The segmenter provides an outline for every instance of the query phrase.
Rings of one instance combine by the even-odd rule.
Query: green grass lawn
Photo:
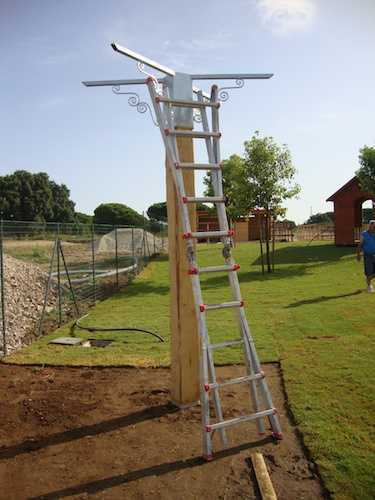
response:
[[[317,463],[327,486],[337,499],[371,499],[375,490],[374,404],[375,394],[374,342],[375,334],[374,321],[375,295],[365,293],[362,266],[356,262],[353,249],[335,247],[329,244],[314,242],[308,247],[306,243],[278,244],[275,257],[276,269],[274,274],[262,277],[258,257],[258,246],[252,243],[238,245],[233,252],[241,267],[239,275],[248,316],[261,361],[280,361],[291,409],[313,458]],[[168,262],[162,258],[151,263],[129,287],[96,306],[82,323],[97,326],[132,326],[157,332],[165,338],[165,344],[143,334],[130,333],[125,335],[116,333],[95,335],[96,338],[111,338],[117,340],[107,348],[64,347],[48,345],[48,341],[53,337],[70,334],[70,324],[6,359],[5,362],[80,365],[109,365],[164,366],[169,364],[169,310]],[[218,341],[238,335],[232,311],[208,312],[210,331],[215,332],[213,339]],[[205,275],[202,281],[205,302],[212,303],[229,298],[226,275]],[[199,245],[200,265],[221,263],[219,245]],[[216,357],[217,363],[232,363],[241,361],[239,349],[229,348]],[[76,330],[75,335],[92,339],[93,334]]]

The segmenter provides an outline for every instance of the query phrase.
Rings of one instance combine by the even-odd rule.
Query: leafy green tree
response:
[[[240,162],[235,177],[233,193],[237,211],[245,216],[255,208],[263,209],[265,213],[265,230],[266,250],[267,270],[271,273],[271,266],[269,242],[270,236],[270,219],[285,212],[282,206],[283,202],[298,195],[300,188],[294,181],[296,170],[292,163],[291,154],[286,145],[279,146],[272,137],[261,137],[259,132],[255,132],[251,139],[245,142],[245,154],[242,162]]]
[[[365,224],[370,223],[368,222],[372,219],[374,219],[375,214],[373,209],[371,208],[363,208],[362,211],[362,222]]]
[[[236,188],[238,181],[240,171],[244,161],[239,155],[231,155],[229,159],[222,162],[222,177],[223,191],[226,198],[226,209],[230,218],[233,218],[248,214],[243,214],[237,203],[236,192]],[[203,180],[206,187],[205,192],[205,196],[213,196],[214,192],[212,182],[211,174],[210,172],[206,174]]]
[[[370,147],[365,145],[364,147],[360,149],[359,159],[360,167],[356,174],[359,180],[361,188],[365,191],[375,195],[375,147]]]
[[[299,185],[294,182],[296,170],[292,163],[290,151],[286,145],[279,146],[272,137],[261,137],[257,131],[252,138],[245,142],[245,156],[233,155],[223,162],[222,176],[223,180],[223,189],[226,200],[227,212],[231,218],[246,216],[255,209],[264,209],[266,214],[265,220],[266,253],[268,272],[271,272],[269,241],[270,236],[269,232],[271,217],[285,216],[285,209],[281,206],[285,200],[295,197],[300,191]],[[213,195],[213,189],[211,175],[207,174],[204,179],[206,187],[205,194],[208,196]]]
[[[123,204],[117,203],[106,203],[98,206],[94,211],[94,217],[93,222],[96,224],[122,225],[137,226],[145,226],[147,223],[147,219],[137,212],[131,208]]]
[[[47,173],[31,173],[20,169],[12,174],[0,177],[0,211],[4,219],[8,219],[45,222],[43,221],[66,222],[70,222],[74,220],[74,203],[70,198],[70,190],[63,184],[59,185],[50,179]]]
[[[305,223],[306,224],[329,224],[333,222],[333,212],[324,212],[326,213],[322,213],[312,214],[309,218]]]
[[[289,227],[289,229],[295,229],[297,226],[296,222],[291,220],[285,219],[284,219],[280,222],[285,223],[287,223]]]
[[[163,222],[167,222],[167,202],[160,202],[152,205],[147,209],[147,215],[151,221]],[[202,203],[196,203],[196,210],[206,211],[210,211],[212,208]]]
[[[83,224],[87,225],[92,223],[93,221],[93,216],[84,213],[78,212],[76,212],[75,215],[75,221],[79,224]]]
[[[147,210],[147,216],[151,219],[157,221],[161,221],[166,222],[167,220],[167,206],[166,202],[158,202],[160,203],[155,203],[150,206]]]

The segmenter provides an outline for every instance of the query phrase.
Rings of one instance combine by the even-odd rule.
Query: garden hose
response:
[[[127,327],[115,328],[108,327],[106,328],[102,327],[86,326],[82,326],[79,322],[83,319],[88,316],[88,313],[74,322],[71,328],[71,333],[74,333],[74,329],[77,328],[82,330],[86,330],[90,332],[116,332],[131,331],[149,334],[157,338],[162,342],[164,342],[164,340],[161,336],[154,332],[143,329]]]

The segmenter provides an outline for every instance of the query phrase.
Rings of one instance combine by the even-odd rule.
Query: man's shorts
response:
[[[366,276],[375,275],[375,254],[364,254],[364,271]]]

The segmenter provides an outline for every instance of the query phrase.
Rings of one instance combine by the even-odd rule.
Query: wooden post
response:
[[[170,167],[166,164],[167,205],[168,215],[168,236],[169,258],[170,288],[170,318],[171,340],[171,392],[173,402],[180,407],[189,406],[199,400],[199,353],[200,349],[199,334],[190,276],[188,274],[188,265],[186,255],[186,244],[182,237],[183,232],[175,188]],[[191,138],[182,137],[177,139],[180,162],[194,162],[193,143]],[[185,191],[187,196],[194,196],[195,192],[194,177],[194,171],[185,171],[184,176]],[[189,207],[189,214],[192,231],[196,230],[196,205],[192,203]]]
[[[264,459],[263,455],[257,451],[256,453],[252,454],[251,458],[257,481],[261,494],[262,500],[278,500],[270,478]]]

